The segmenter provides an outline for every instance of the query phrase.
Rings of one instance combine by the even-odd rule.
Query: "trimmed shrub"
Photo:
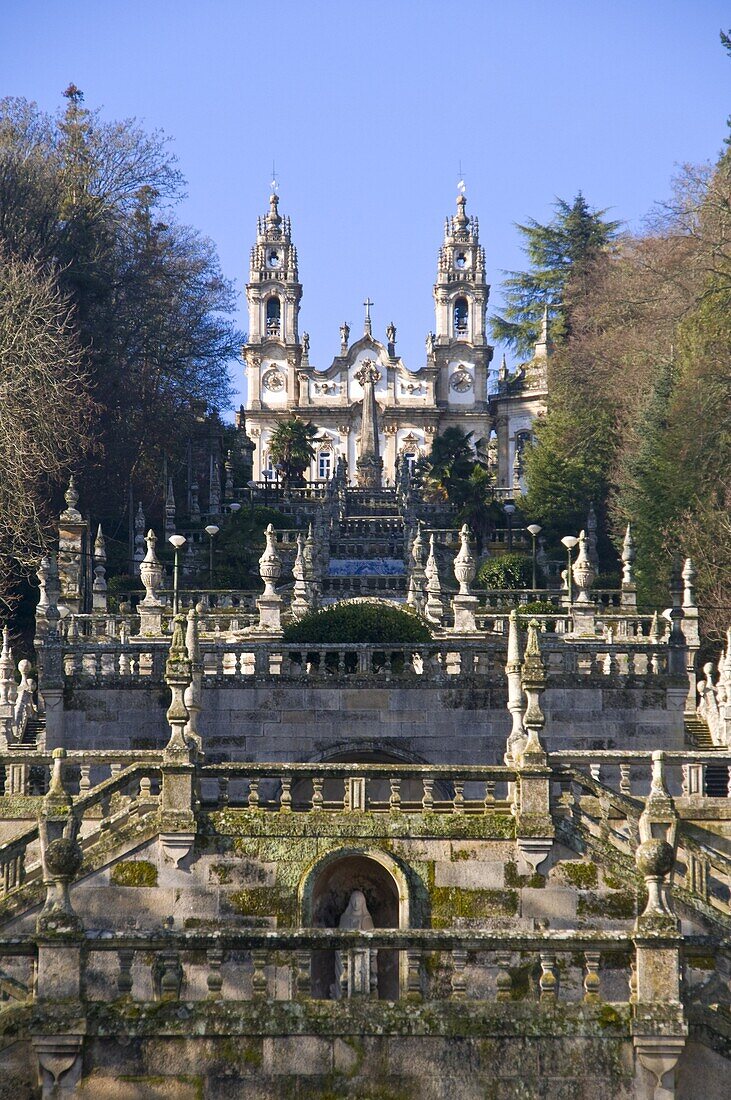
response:
[[[507,553],[502,555],[490,558],[481,565],[477,574],[477,582],[483,587],[490,590],[509,590],[530,588],[532,584],[532,560],[530,556],[516,553]]]
[[[408,609],[381,601],[344,601],[306,615],[298,621],[290,624],[284,629],[284,641],[302,643],[386,643],[425,642],[431,640],[431,633],[425,621]]]

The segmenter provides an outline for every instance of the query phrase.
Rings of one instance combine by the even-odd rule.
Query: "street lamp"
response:
[[[229,506],[229,512],[235,515],[240,510],[242,506],[239,502],[232,502]]]
[[[213,554],[214,556],[213,543],[214,537],[219,533],[219,526],[212,524],[206,526],[204,530],[209,536],[209,588],[213,588]]]
[[[178,608],[178,590],[179,568],[179,552],[186,542],[186,538],[178,533],[170,536],[168,540],[174,548],[174,572],[173,595],[173,614],[177,616]]]
[[[566,536],[561,539],[562,543],[567,550],[568,560],[567,578],[568,596],[568,603],[569,609],[572,605],[572,551],[579,541],[578,537],[572,536]]]
[[[504,503],[503,507],[507,520],[507,548],[508,552],[512,552],[512,517],[517,507],[510,501]]]
[[[537,588],[537,553],[536,540],[538,535],[541,531],[542,527],[536,524],[529,524],[527,529],[532,538],[532,585],[534,592]]]

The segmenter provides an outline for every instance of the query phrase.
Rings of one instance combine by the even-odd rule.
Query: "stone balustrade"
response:
[[[262,764],[227,762],[218,764],[203,764],[199,768],[202,796],[207,807],[221,808],[231,805],[282,813],[319,811],[342,812],[360,810],[364,812],[482,814],[499,809],[508,810],[511,803],[511,784],[515,782],[516,770],[502,766],[449,766],[397,764]]]

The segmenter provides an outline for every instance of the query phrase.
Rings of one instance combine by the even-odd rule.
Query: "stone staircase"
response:
[[[704,751],[712,751],[717,748],[712,739],[709,727],[705,720],[696,714],[686,714],[684,722],[686,742],[694,748]],[[705,794],[710,797],[726,798],[728,794],[728,785],[729,781],[728,768],[724,765],[707,764],[705,771]]]

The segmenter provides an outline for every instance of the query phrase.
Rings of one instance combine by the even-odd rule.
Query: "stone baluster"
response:
[[[454,793],[452,802],[453,806],[453,812],[456,814],[463,814],[464,812],[465,801],[464,796],[464,781],[456,780],[453,785],[454,787]]]
[[[619,787],[620,793],[627,795],[631,795],[631,763],[620,763],[620,782]]]
[[[422,778],[423,793],[422,800],[422,812],[429,813],[433,812],[434,802],[434,779],[426,776]]]
[[[600,957],[600,952],[584,952],[585,965],[584,988],[584,995],[583,1000],[588,1003],[598,1003],[600,1000],[600,991],[601,983],[599,975]]]
[[[556,970],[556,959],[554,954],[550,952],[540,952],[539,957],[541,972],[539,979],[540,998],[541,1002],[556,1002],[558,998],[558,978]]]
[[[221,971],[224,958],[224,951],[220,948],[209,948],[207,952],[207,958],[209,969],[207,977],[208,1000],[220,1000],[222,996],[223,977]]]
[[[454,633],[473,634],[477,632],[477,627],[475,615],[478,602],[477,597],[472,595],[470,586],[476,573],[476,563],[471,547],[471,540],[469,528],[465,523],[460,530],[460,549],[454,560],[454,573],[459,585],[459,592],[453,597]]]
[[[430,534],[429,553],[425,568],[427,598],[425,608],[426,618],[433,623],[441,624],[444,617],[444,607],[442,599],[442,590],[437,560],[435,551],[434,534]]]
[[[324,778],[321,776],[314,776],[312,779],[312,811],[320,811],[323,807],[323,792]]]
[[[279,811],[282,813],[291,813],[292,809],[292,797],[291,793],[292,781],[291,775],[288,776],[284,775],[281,780],[281,784],[279,804]]]
[[[228,776],[222,775],[218,779],[218,807],[225,808],[229,803],[229,792],[230,780]]]
[[[267,951],[262,949],[253,949],[251,955],[253,968],[252,979],[252,999],[255,1001],[264,1001],[268,993],[268,983],[266,973]]]
[[[497,1001],[502,1002],[510,1001],[512,998],[513,981],[509,969],[511,955],[507,952],[497,952],[495,956],[495,960],[497,968],[496,981],[496,997]]]
[[[451,972],[451,995],[453,1000],[465,1000],[467,985],[465,972],[468,959],[468,954],[467,950],[457,948],[453,948],[451,952],[452,971]]]
[[[391,812],[400,812],[401,808],[401,779],[397,777],[391,777],[389,781],[390,789],[389,808]]]
[[[295,953],[295,965],[296,969],[295,984],[296,995],[297,999],[309,1000],[311,996],[312,985],[311,980],[311,976],[312,956],[310,950],[297,950]]]
[[[120,997],[130,1000],[133,987],[132,967],[134,962],[135,952],[133,948],[119,948],[117,954],[119,969],[117,979],[117,987]]]
[[[260,781],[258,777],[252,777],[249,781],[249,787],[247,800],[248,808],[256,810],[260,809],[260,798],[259,789]]]
[[[407,967],[406,996],[407,1001],[414,1002],[421,1002],[423,998],[422,989],[421,964],[422,954],[421,948],[411,948],[406,950]]]

